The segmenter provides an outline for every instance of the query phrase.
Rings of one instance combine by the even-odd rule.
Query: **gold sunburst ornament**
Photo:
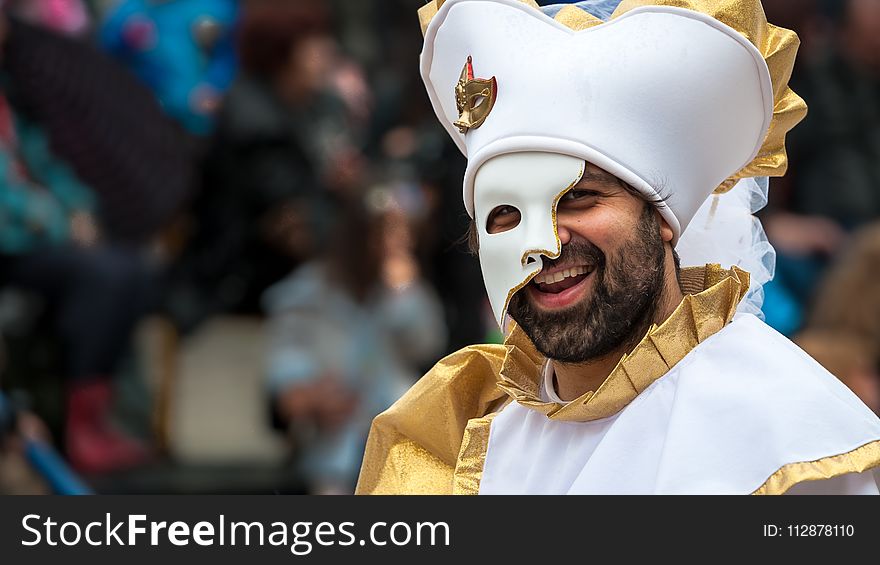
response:
[[[458,82],[455,87],[455,96],[459,117],[454,123],[462,134],[472,129],[478,128],[486,119],[492,110],[497,94],[497,82],[494,76],[490,79],[475,78],[473,68],[472,57],[469,56],[463,68]]]

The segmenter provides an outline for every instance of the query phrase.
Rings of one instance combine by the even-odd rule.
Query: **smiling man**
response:
[[[798,42],[793,33],[767,24],[759,0],[602,0],[542,8],[516,0],[435,0],[419,11],[426,39],[420,69],[438,118],[468,158],[463,196],[491,307],[506,336],[505,344],[468,347],[442,360],[399,401],[373,422],[358,486],[359,493],[561,494],[800,493],[878,494],[880,420],[839,381],[760,319],[761,284],[771,277],[773,254],[753,213],[766,199],[766,177],[785,173],[784,135],[804,116],[805,103],[786,87]]]
[[[553,361],[560,396],[571,400],[599,387],[622,356],[630,351],[646,333],[652,323],[666,320],[683,298],[678,275],[677,255],[668,244],[674,233],[661,219],[654,205],[629,186],[594,165],[588,164],[578,183],[560,198],[556,207],[557,234],[564,253],[558,259],[544,261],[542,269],[523,290],[514,294],[510,301],[509,314],[521,327],[540,353]],[[528,165],[532,175],[542,172],[540,164],[549,156],[522,153],[497,158],[483,167],[477,177],[477,186],[491,183],[491,175],[498,170],[503,177],[506,161],[515,159]],[[493,234],[515,229],[521,220],[519,211],[510,206],[499,206],[488,217],[487,232]],[[541,181],[524,170],[518,181],[534,187]]]

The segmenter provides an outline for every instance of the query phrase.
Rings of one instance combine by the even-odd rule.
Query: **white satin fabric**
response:
[[[811,461],[846,453],[880,438],[880,420],[842,383],[784,337],[751,314],[744,313],[700,345],[617,414],[601,420],[579,423],[556,421],[513,401],[493,419],[479,494],[750,494],[785,464]],[[789,491],[793,494],[879,494],[880,471],[876,470],[799,484]]]

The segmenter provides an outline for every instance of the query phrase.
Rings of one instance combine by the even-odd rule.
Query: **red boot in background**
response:
[[[85,382],[72,384],[69,389],[67,401],[66,440],[66,452],[72,466],[81,472],[89,474],[116,471],[132,468],[147,462],[150,456],[149,450],[144,444],[124,434],[115,427],[110,420],[112,393],[110,382],[106,379],[91,379]]]

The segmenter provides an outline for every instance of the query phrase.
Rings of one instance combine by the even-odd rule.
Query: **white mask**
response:
[[[474,209],[479,241],[479,254],[484,281],[495,318],[501,327],[512,295],[525,286],[543,267],[543,256],[553,259],[559,257],[561,250],[556,221],[556,206],[560,198],[581,179],[585,168],[584,160],[566,155],[543,152],[520,152],[499,155],[485,162],[477,171],[474,184]],[[500,206],[512,206],[520,212],[520,222],[510,230],[492,234],[487,231],[487,221],[491,212]]]

